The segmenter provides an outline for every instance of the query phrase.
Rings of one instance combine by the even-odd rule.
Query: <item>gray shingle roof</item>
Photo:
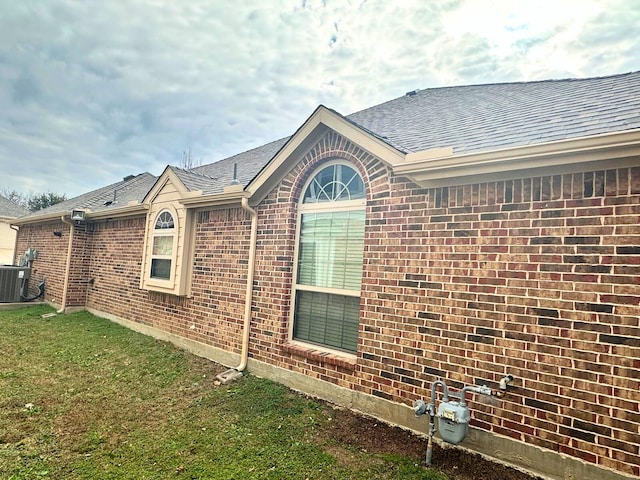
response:
[[[437,148],[452,147],[455,154],[485,151],[636,129],[640,129],[640,71],[605,77],[433,88],[417,91],[346,116],[347,120],[399,150],[405,152],[413,152]],[[243,186],[247,186],[285,144],[290,138],[283,138],[214,163],[187,170],[171,167],[190,191],[202,190],[204,195],[220,193],[233,181],[234,165],[237,165],[237,178]],[[126,205],[130,200],[142,201],[158,178],[148,173],[88,193],[28,216],[67,211],[78,207],[99,211]],[[115,190],[117,204],[105,205],[114,195]]]
[[[397,147],[410,153],[434,148],[453,147],[454,154],[491,150],[628,130],[640,128],[640,71],[626,74],[606,77],[434,88],[421,90],[350,115],[347,118]]]
[[[18,205],[12,202],[8,199],[0,195],[0,218],[15,218],[23,216],[28,214],[29,210]]]
[[[173,171],[187,188],[189,191],[208,190],[213,183],[217,182],[217,178],[210,177],[206,175],[193,172],[193,171],[171,166],[168,168]]]
[[[452,147],[455,154],[484,151],[622,131],[640,128],[640,72],[605,77],[433,88],[418,91],[346,116],[347,120],[403,152],[413,152],[437,148]],[[245,187],[289,139],[285,138],[214,163],[196,168],[192,172],[205,174],[215,179],[208,188],[200,188],[205,193],[218,193],[233,180],[233,164],[238,164],[238,178]]]
[[[208,194],[219,193],[223,191],[224,187],[230,185],[233,179],[234,164],[237,164],[237,179],[242,185],[246,186],[275,155],[285,144],[289,138],[287,137],[230,157],[211,164],[205,165],[192,169],[190,173],[200,174],[205,175],[212,179],[210,184],[199,189],[203,190],[203,194]]]
[[[59,213],[68,213],[75,209],[88,209],[94,212],[100,212],[125,206],[131,201],[141,201],[156,182],[157,177],[146,172],[141,174],[81,195],[36,212],[32,213],[23,218],[35,217],[46,214]]]

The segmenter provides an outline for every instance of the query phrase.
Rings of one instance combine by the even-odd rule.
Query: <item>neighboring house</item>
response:
[[[346,117],[321,105],[291,137],[188,171],[169,166],[158,178],[145,173],[19,219],[19,252],[31,246],[40,252],[33,275],[47,277],[47,300],[64,309],[85,309],[156,337],[166,339],[223,364],[251,372],[413,430],[426,432],[428,420],[413,416],[412,401],[428,397],[432,382],[443,378],[455,392],[466,385],[486,384],[494,389],[506,373],[515,377],[506,398],[491,402],[477,394],[467,396],[473,417],[465,447],[555,478],[606,479],[638,477],[640,469],[640,72],[599,78],[423,89]]]
[[[10,227],[12,221],[18,217],[29,214],[28,210],[12,202],[6,198],[0,195],[0,265],[14,265],[14,251],[16,240],[17,230]]]

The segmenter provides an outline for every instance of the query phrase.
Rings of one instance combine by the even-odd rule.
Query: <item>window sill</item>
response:
[[[283,350],[288,353],[308,359],[350,370],[355,370],[357,359],[355,355],[344,354],[329,352],[309,345],[305,345],[289,342],[283,345]]]
[[[170,295],[180,297],[190,297],[190,292],[182,290],[174,286],[173,282],[168,281],[164,282],[159,281],[155,280],[148,280],[144,281],[140,288],[150,293],[154,293]]]

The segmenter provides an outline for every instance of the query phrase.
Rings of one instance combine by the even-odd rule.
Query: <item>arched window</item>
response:
[[[171,278],[175,235],[176,232],[174,218],[171,212],[167,210],[163,210],[157,215],[153,232],[153,239],[151,257],[151,262],[150,277],[157,279],[168,280]]]
[[[333,162],[320,169],[307,184],[299,208],[298,231],[298,252],[296,266],[293,328],[292,337],[295,340],[356,354],[357,349],[365,221],[365,193],[363,179],[353,167],[342,162]]]

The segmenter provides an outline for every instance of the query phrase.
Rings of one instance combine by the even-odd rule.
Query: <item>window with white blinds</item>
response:
[[[307,185],[300,209],[298,229],[298,250],[296,273],[293,339],[347,352],[355,353],[357,349],[360,297],[364,243],[365,209],[365,199],[364,185],[360,176],[353,167],[340,163],[333,163],[320,170]]]
[[[175,235],[175,224],[173,216],[168,210],[164,210],[157,216],[154,230],[152,244],[150,278],[165,280],[169,280],[171,276],[174,249]]]

